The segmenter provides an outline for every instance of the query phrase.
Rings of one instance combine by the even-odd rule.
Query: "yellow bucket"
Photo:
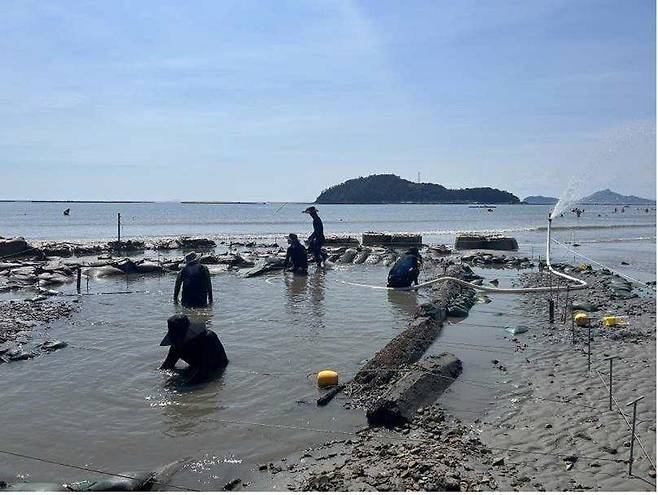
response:
[[[317,375],[317,381],[318,387],[322,388],[326,388],[336,386],[338,383],[338,375],[336,371],[330,370],[322,370]]]
[[[586,313],[582,312],[578,312],[574,317],[574,321],[576,325],[580,327],[587,326],[589,322],[589,317]]]
[[[608,327],[625,326],[628,324],[623,318],[616,316],[605,316],[603,319],[604,326]]]

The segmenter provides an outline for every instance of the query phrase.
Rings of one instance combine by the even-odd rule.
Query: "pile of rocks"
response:
[[[478,439],[477,432],[460,421],[449,417],[436,407],[419,408],[412,423],[394,431],[377,428],[370,428],[347,440],[335,440],[304,452],[299,462],[285,465],[277,476],[288,481],[287,485],[291,490],[320,491],[480,491],[509,490],[511,486],[506,480],[513,480],[516,472],[515,467],[505,465],[504,459],[495,457]]]
[[[67,317],[76,310],[76,305],[64,302],[42,301],[33,302],[27,301],[0,301],[0,343],[9,342],[26,343],[30,338],[32,331],[36,326],[45,324],[58,318]]]
[[[527,269],[535,266],[533,262],[527,257],[518,257],[501,254],[497,255],[483,252],[476,252],[476,253],[464,255],[460,257],[461,261],[469,264],[473,266],[507,268]]]

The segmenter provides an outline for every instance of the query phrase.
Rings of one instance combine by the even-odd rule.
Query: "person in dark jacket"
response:
[[[418,285],[418,278],[422,264],[422,258],[417,248],[411,248],[403,256],[398,259],[389,272],[387,286],[389,287],[398,288],[409,287],[413,284]]]
[[[307,250],[300,242],[296,234],[291,233],[288,237],[288,241],[289,247],[288,246],[285,262],[284,271],[289,270],[295,274],[304,275],[308,275],[308,267]]]
[[[175,283],[174,294],[174,302],[178,303],[178,297],[182,284],[182,294],[181,301],[184,307],[204,307],[213,303],[213,297],[211,280],[209,270],[199,262],[196,253],[190,253],[185,256],[186,265],[179,273]]]
[[[168,331],[160,344],[162,346],[170,346],[169,353],[159,369],[173,370],[179,358],[190,365],[190,375],[186,382],[188,384],[197,384],[207,380],[215,373],[225,368],[229,364],[224,348],[216,334],[212,331],[206,329],[205,325],[198,323],[191,323],[187,315],[174,315],[167,320]]]
[[[327,256],[322,250],[322,246],[325,241],[323,226],[323,224],[318,214],[318,210],[313,206],[306,208],[303,213],[307,213],[313,218],[313,232],[307,241],[308,249],[313,255],[317,266],[320,267],[325,260]]]

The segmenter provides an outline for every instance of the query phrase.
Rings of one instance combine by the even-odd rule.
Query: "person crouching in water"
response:
[[[422,258],[417,248],[411,248],[403,256],[398,259],[389,272],[387,287],[400,288],[410,287],[413,284],[418,285],[418,278],[422,264]]]
[[[208,269],[198,261],[198,257],[196,253],[192,252],[187,254],[185,257],[186,264],[179,273],[175,283],[174,294],[174,302],[178,304],[178,297],[182,284],[182,294],[181,301],[184,307],[204,307],[213,303],[213,297],[211,279],[210,274]]]
[[[295,274],[302,275],[308,275],[308,267],[307,250],[300,242],[296,234],[291,233],[288,237],[288,242],[289,246],[287,250],[284,268],[284,272],[288,270]]]
[[[314,259],[318,267],[320,267],[327,257],[322,250],[322,246],[325,240],[322,221],[318,214],[318,210],[313,206],[306,208],[303,213],[307,213],[313,218],[313,232],[307,241],[309,251],[311,251],[314,257]]]
[[[188,385],[198,384],[211,378],[213,374],[224,369],[229,364],[224,348],[216,334],[212,331],[206,329],[205,325],[198,323],[191,323],[187,315],[173,315],[167,320],[168,332],[159,345],[164,346],[170,346],[169,353],[159,369],[168,370],[174,370],[176,363],[180,358],[190,365],[190,374],[186,381]]]

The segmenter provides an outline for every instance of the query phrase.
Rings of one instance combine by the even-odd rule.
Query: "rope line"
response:
[[[351,432],[325,429],[294,425],[287,425],[236,420],[214,419],[213,421],[229,424],[235,424],[245,426],[253,426],[270,428],[308,431],[326,434],[332,434],[358,437],[362,437],[367,430],[362,430],[358,432]],[[491,450],[504,451],[556,457],[562,458],[573,453],[565,454],[566,453],[534,451],[528,451],[520,449],[492,446],[483,444],[483,448]],[[418,443],[427,442],[427,439],[408,437],[403,437],[370,433],[370,436],[379,439],[387,439],[402,442],[408,441]],[[624,461],[620,459],[586,456],[577,455],[582,459],[595,460],[618,463],[623,463]]]
[[[554,238],[553,241],[560,245],[565,249],[578,256],[582,258],[606,269],[626,279],[636,283],[644,288],[652,288],[645,283],[639,280],[630,276],[590,258],[575,250],[571,248],[566,244],[557,239]],[[653,288],[654,292],[657,289]]]
[[[29,455],[0,449],[0,453],[26,459],[32,460],[63,467],[71,468],[102,475],[118,477],[135,481],[140,481],[140,479],[124,474],[118,474],[110,472],[76,465]],[[153,483],[162,486],[174,488],[185,491],[201,492],[201,490],[191,489],[193,488],[179,486],[169,483],[159,482],[154,479]]]
[[[628,427],[628,428],[632,430],[632,427],[625,414],[617,401],[616,397],[612,393],[612,399]],[[648,460],[654,469],[655,471],[656,466],[636,433],[634,436]],[[594,371],[596,371],[605,388],[610,392],[610,389],[606,383],[602,375],[598,369]]]

